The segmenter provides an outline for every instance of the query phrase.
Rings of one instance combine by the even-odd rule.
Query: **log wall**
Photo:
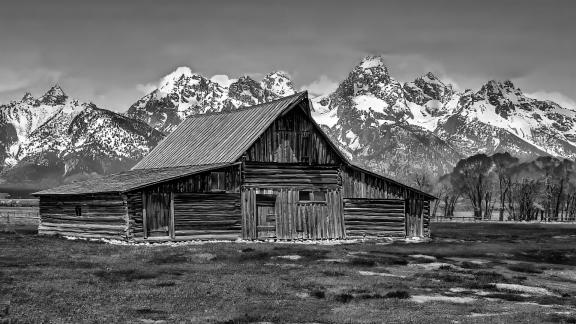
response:
[[[246,151],[246,161],[252,161],[282,163],[304,163],[312,165],[317,164],[338,164],[342,161],[324,138],[317,130],[304,111],[300,109],[292,109],[291,111],[275,120],[272,124],[250,148]]]
[[[126,239],[128,235],[128,225],[126,197],[119,194],[108,194],[82,195],[69,195],[41,196],[39,200],[40,224],[38,229],[39,234],[71,236],[75,237],[92,238]],[[77,208],[80,208],[80,216],[77,216]]]
[[[209,193],[205,194],[187,193],[179,193],[174,195],[174,216],[175,238],[201,239],[205,238],[216,239],[237,239],[241,237],[241,218],[240,197],[240,193]]]
[[[290,187],[294,189],[303,188],[324,188],[337,189],[341,183],[339,173],[339,167],[332,165],[320,166],[318,165],[314,166],[287,164],[247,163],[244,166],[242,173],[243,183],[245,187],[273,188]]]
[[[355,198],[344,199],[344,215],[347,235],[351,237],[404,237],[406,232],[405,201],[397,199],[377,199]]]
[[[346,199],[354,198],[375,199],[395,199],[403,202],[405,199],[406,210],[404,235],[411,237],[416,236],[423,237],[428,237],[430,234],[429,226],[430,198],[407,187],[374,175],[368,172],[364,172],[355,168],[343,167],[342,172],[342,185],[343,197]],[[351,230],[348,234],[353,234],[355,230]]]

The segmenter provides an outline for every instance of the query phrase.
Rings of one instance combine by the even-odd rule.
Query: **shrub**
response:
[[[393,291],[389,292],[385,295],[384,294],[384,298],[393,298],[402,299],[406,299],[410,298],[410,296],[409,292],[401,290],[397,291]]]

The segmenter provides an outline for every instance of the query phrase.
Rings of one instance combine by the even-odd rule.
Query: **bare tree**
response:
[[[490,206],[487,202],[491,200],[491,194],[493,185],[492,176],[493,163],[491,159],[484,154],[478,154],[466,159],[460,160],[454,169],[451,181],[454,188],[459,191],[470,200],[474,209],[474,218],[479,219],[483,219],[487,211],[486,208]]]

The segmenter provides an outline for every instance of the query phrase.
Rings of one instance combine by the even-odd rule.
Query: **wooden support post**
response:
[[[144,239],[148,238],[147,227],[146,206],[146,196],[144,192],[142,194],[142,209],[143,227],[143,231]]]
[[[170,195],[170,219],[169,236],[173,239],[175,238],[175,234],[174,209],[174,192],[171,192]]]

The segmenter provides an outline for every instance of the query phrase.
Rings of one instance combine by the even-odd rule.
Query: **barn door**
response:
[[[146,237],[157,237],[172,236],[173,231],[172,230],[171,199],[171,193],[148,193],[143,195],[144,202],[145,226],[145,231]]]
[[[256,216],[257,234],[257,238],[271,238],[276,237],[276,218],[275,209],[276,199],[276,195],[260,194],[256,194]]]
[[[406,219],[407,217],[406,225],[407,237],[423,237],[423,200],[417,199],[408,199],[406,202]]]
[[[298,205],[296,230],[298,234],[298,238],[309,239],[317,239],[330,238],[334,235],[329,232],[330,225],[327,223],[329,212],[326,203],[312,202],[307,203],[299,203]]]

